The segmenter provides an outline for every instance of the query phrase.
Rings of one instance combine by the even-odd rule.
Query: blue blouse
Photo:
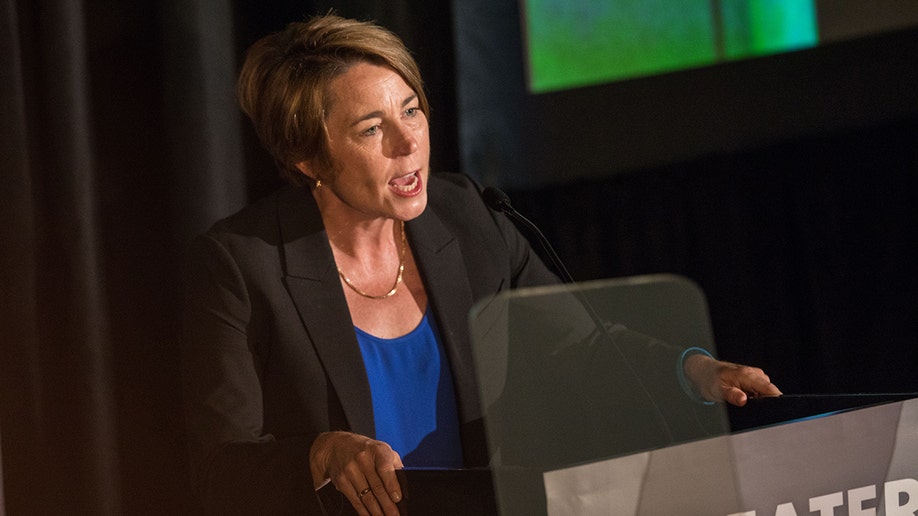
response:
[[[378,338],[355,327],[371,389],[376,435],[376,439],[386,442],[399,453],[405,467],[454,468],[463,466],[457,409],[452,376],[444,348],[439,341],[437,328],[428,307],[419,325],[408,334],[392,339]]]

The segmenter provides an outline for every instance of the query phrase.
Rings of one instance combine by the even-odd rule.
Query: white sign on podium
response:
[[[914,516],[918,510],[918,399],[914,399],[689,443],[544,473],[543,477],[549,516],[591,515],[650,516],[664,515],[774,516],[846,514],[864,516]]]

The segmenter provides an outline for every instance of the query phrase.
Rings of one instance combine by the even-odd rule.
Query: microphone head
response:
[[[492,209],[499,212],[503,212],[511,208],[510,198],[502,191],[494,187],[489,186],[484,189],[482,193],[482,197],[485,203]]]

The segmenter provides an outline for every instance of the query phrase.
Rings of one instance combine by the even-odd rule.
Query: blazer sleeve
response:
[[[249,294],[239,268],[226,248],[215,238],[206,235],[197,238],[192,245],[187,266],[182,350],[183,388],[193,486],[205,514],[321,514],[309,470],[308,454],[314,434],[275,439],[273,435],[263,433],[261,371],[247,335],[252,310]]]

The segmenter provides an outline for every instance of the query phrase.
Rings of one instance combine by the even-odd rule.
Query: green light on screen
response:
[[[818,39],[814,0],[610,0],[605,2],[560,0],[524,0],[529,57],[530,89],[537,93],[607,82],[707,65],[720,61],[797,49],[815,45]]]
[[[818,42],[818,32],[814,2],[810,0],[721,0],[721,8],[725,38],[724,51],[726,58],[731,59],[765,55],[815,46]]]

